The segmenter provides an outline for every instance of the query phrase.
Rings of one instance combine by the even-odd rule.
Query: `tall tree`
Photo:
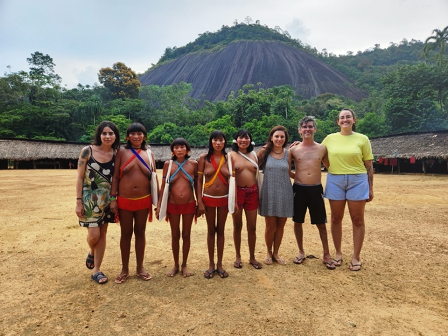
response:
[[[101,68],[98,75],[99,82],[109,89],[111,93],[111,97],[114,99],[120,98],[122,99],[129,98],[133,99],[138,98],[140,85],[137,74],[130,68],[123,63],[118,62],[114,64],[113,63],[113,67]]]
[[[437,63],[441,67],[443,66],[444,62],[446,48],[448,41],[448,26],[442,30],[436,29],[433,30],[433,36],[428,37],[425,41],[424,49],[423,50],[425,55],[428,56],[431,51],[439,50],[439,54]]]

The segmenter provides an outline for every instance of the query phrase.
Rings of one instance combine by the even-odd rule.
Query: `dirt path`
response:
[[[145,266],[154,277],[147,283],[133,276],[124,285],[117,285],[111,281],[102,287],[94,283],[84,265],[87,248],[85,229],[79,227],[74,211],[76,170],[2,170],[0,174],[0,252],[2,272],[0,335],[29,335],[34,334],[57,335],[102,334],[119,335],[212,335],[216,334],[261,335],[444,335],[448,329],[448,284],[447,277],[448,251],[448,209],[447,204],[448,176],[396,175],[375,175],[375,200],[366,207],[366,238],[362,254],[363,268],[361,272],[351,272],[348,267],[352,245],[350,222],[345,218],[343,243],[344,265],[334,271],[328,271],[319,259],[307,259],[303,265],[297,266],[290,261],[297,253],[292,221],[288,220],[280,254],[289,260],[286,266],[272,265],[256,271],[248,263],[247,237],[243,231],[243,269],[232,268],[234,254],[231,217],[227,220],[224,265],[230,275],[228,279],[204,279],[202,273],[208,266],[205,219],[199,219],[192,231],[192,245],[189,263],[196,275],[187,279],[180,277],[169,278],[164,275],[172,265],[169,225],[163,221],[148,224]],[[119,227],[113,223],[108,230],[108,245],[102,270],[112,279],[120,272]],[[317,229],[310,226],[308,217],[304,226],[306,253],[321,257],[322,252]],[[265,255],[263,218],[259,217],[256,256],[261,262]],[[131,253],[131,265],[135,265],[134,253]]]

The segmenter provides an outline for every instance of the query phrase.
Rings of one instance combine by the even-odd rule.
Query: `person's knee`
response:
[[[182,232],[182,239],[184,243],[189,242],[190,240],[190,232]]]
[[[364,221],[364,217],[362,216],[354,216],[356,217],[352,217],[352,222],[353,226],[358,227],[364,227],[365,223]]]
[[[331,223],[334,225],[338,225],[342,224],[343,217],[343,213],[342,215],[340,214],[331,214]]]
[[[91,230],[91,228],[88,232],[87,239],[89,243],[95,245],[99,240],[101,236],[100,231],[101,230]]]

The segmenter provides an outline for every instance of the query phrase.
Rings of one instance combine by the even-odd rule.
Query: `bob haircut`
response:
[[[97,126],[92,143],[92,145],[96,145],[98,146],[102,144],[101,137],[101,135],[105,127],[109,127],[114,133],[116,138],[112,146],[113,149],[117,149],[120,148],[120,138],[119,131],[117,127],[113,122],[107,121],[103,121]]]
[[[127,141],[125,147],[127,149],[133,148],[132,147],[130,140],[128,138],[130,134],[130,133],[137,132],[142,132],[144,135],[144,140],[142,141],[141,148],[142,150],[146,150],[147,148],[146,140],[147,134],[147,132],[145,128],[142,124],[138,123],[132,123],[127,129],[126,133],[127,139]]]
[[[252,137],[250,133],[246,130],[244,129],[240,129],[234,136],[234,141],[232,144],[232,151],[234,151],[238,152],[239,150],[239,148],[236,142],[237,138],[240,137],[249,137],[250,141],[250,143],[247,149],[247,153],[253,151],[254,147],[253,143],[252,142]]]
[[[173,140],[174,141],[170,144],[170,148],[172,152],[174,151],[174,147],[179,145],[181,146],[185,146],[187,150],[187,154],[185,155],[185,159],[186,159],[190,158],[189,151],[190,153],[191,149],[190,145],[186,139],[182,138],[177,138]],[[173,152],[172,156],[172,160],[175,161],[176,159],[176,157]]]
[[[339,112],[338,117],[339,120],[340,113],[343,111],[349,111],[351,114],[353,119],[355,120],[356,118],[355,112],[352,109],[348,108],[344,108]],[[356,126],[354,122],[352,125],[352,131],[355,132]]]
[[[271,139],[273,136],[275,132],[280,131],[284,132],[285,136],[285,141],[283,145],[282,144],[282,148],[285,148],[287,146],[289,139],[289,135],[286,128],[284,126],[278,125],[277,125],[270,130],[268,138],[266,142],[266,147],[265,151],[263,155],[263,161],[260,167],[264,167],[266,163],[268,157],[273,149],[274,145],[272,140]]]
[[[214,139],[220,139],[220,138],[224,139],[224,145],[221,151],[221,152],[225,157],[226,153],[226,149],[227,141],[225,134],[220,130],[213,130],[215,131],[211,132],[209,139],[209,148],[208,152],[206,156],[207,161],[210,162],[211,156],[213,155],[214,151],[212,141]]]

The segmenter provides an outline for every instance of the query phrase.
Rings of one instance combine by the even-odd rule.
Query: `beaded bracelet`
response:
[[[117,196],[115,195],[110,195],[109,199],[111,200],[109,201],[116,201],[117,200]]]
[[[78,198],[75,199],[77,200],[82,200],[82,197]]]

